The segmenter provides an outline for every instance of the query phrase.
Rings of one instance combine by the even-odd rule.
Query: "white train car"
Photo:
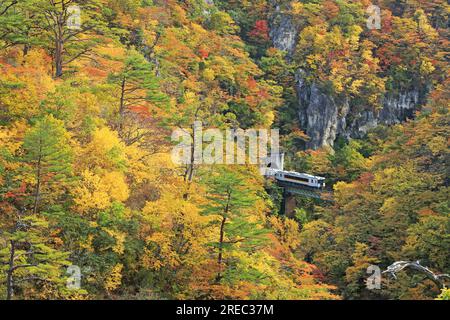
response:
[[[278,171],[275,175],[275,179],[279,181],[308,187],[318,189],[324,189],[326,185],[325,178],[311,175],[303,173],[292,172],[286,171]]]

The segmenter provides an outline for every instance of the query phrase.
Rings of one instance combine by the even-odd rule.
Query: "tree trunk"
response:
[[[9,267],[7,271],[7,278],[6,283],[7,281],[7,286],[6,291],[7,289],[7,295],[6,299],[8,300],[12,300],[14,292],[13,293],[14,287],[14,282],[13,277],[14,267],[15,247],[15,241],[11,240],[11,246],[9,263]]]
[[[221,281],[222,277],[223,251],[224,237],[225,231],[225,227],[227,219],[227,215],[229,214],[230,209],[231,197],[232,193],[231,190],[228,190],[227,201],[226,207],[224,211],[224,215],[222,221],[220,231],[219,248],[218,263],[219,269],[218,274],[216,280],[218,284]]]
[[[193,143],[191,147],[191,160],[189,165],[188,163],[188,168],[185,180],[190,183],[193,181],[194,173],[195,155],[195,137],[194,135],[193,142]]]
[[[57,78],[61,78],[63,74],[63,63],[62,58],[63,44],[61,41],[57,40],[55,51],[55,77]]]
[[[27,56],[30,49],[30,45],[29,44],[25,44],[23,48],[23,58],[25,58]]]
[[[55,43],[55,51],[54,55],[55,63],[55,77],[57,78],[61,78],[63,74],[63,64],[64,42],[64,34],[63,36],[64,30],[63,32],[64,24],[64,20],[62,17],[58,17],[58,18]]]
[[[191,154],[191,163],[189,164],[188,165],[186,170],[184,180],[190,183],[194,180],[193,179],[195,171],[195,167],[196,153],[195,155],[197,141],[196,140],[196,129],[195,124],[198,120],[198,114],[200,110],[199,108],[195,111],[194,123],[192,126],[192,134],[191,139],[192,137]],[[199,139],[203,139],[202,135]]]
[[[125,116],[125,111],[126,113],[125,106],[125,96],[126,80],[127,79],[123,78],[121,85],[120,105],[119,108],[119,121],[118,128],[119,134],[122,134],[123,128],[123,124]]]
[[[218,282],[220,282],[222,278],[222,270],[223,256],[223,252],[224,234],[224,230],[227,219],[226,217],[223,217],[220,230],[219,250],[218,259],[218,263],[219,269],[218,274],[216,280]]]
[[[183,196],[183,200],[188,200],[189,196],[189,190],[194,177],[195,165],[195,134],[193,134],[192,139],[193,142],[191,146],[190,163],[186,165],[186,168],[184,176],[184,181],[188,183],[188,187],[187,191]]]
[[[36,214],[38,210],[39,200],[40,196],[41,182],[41,155],[39,155],[39,157],[37,165],[37,180],[35,192],[35,197],[34,202],[33,213]]]

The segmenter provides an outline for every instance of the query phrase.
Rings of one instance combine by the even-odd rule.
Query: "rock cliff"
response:
[[[340,136],[347,138],[358,138],[363,136],[368,130],[381,124],[390,125],[402,122],[414,116],[414,112],[423,104],[425,93],[414,90],[398,93],[386,93],[379,111],[357,111],[351,106],[351,102],[346,99],[338,99],[329,95],[317,84],[307,84],[304,80],[303,74],[300,69],[296,75],[296,88],[298,104],[298,113],[301,126],[310,139],[305,147],[314,149],[326,146],[333,146],[336,140]],[[278,1],[272,1],[273,11],[270,21],[270,37],[275,47],[288,53],[287,59],[291,59],[296,47],[299,31],[289,15],[283,13]]]

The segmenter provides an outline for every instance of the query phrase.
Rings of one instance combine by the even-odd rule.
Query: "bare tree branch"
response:
[[[7,4],[5,8],[4,8],[0,11],[0,15],[4,15],[8,10],[16,4],[18,3],[18,0],[14,0],[12,1],[10,2],[12,3]],[[1,4],[3,4],[2,2]]]
[[[397,279],[397,273],[398,273],[408,268],[413,270],[424,274],[431,280],[441,289],[445,287],[445,279],[450,279],[450,274],[436,274],[426,267],[421,265],[419,260],[415,262],[403,261],[398,261],[389,266],[386,271],[383,272],[383,274],[389,274],[395,279]]]

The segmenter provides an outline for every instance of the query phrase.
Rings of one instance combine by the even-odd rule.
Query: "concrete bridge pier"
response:
[[[286,216],[289,217],[293,217],[295,213],[295,209],[297,208],[297,202],[294,195],[285,189],[283,193],[282,213]]]

